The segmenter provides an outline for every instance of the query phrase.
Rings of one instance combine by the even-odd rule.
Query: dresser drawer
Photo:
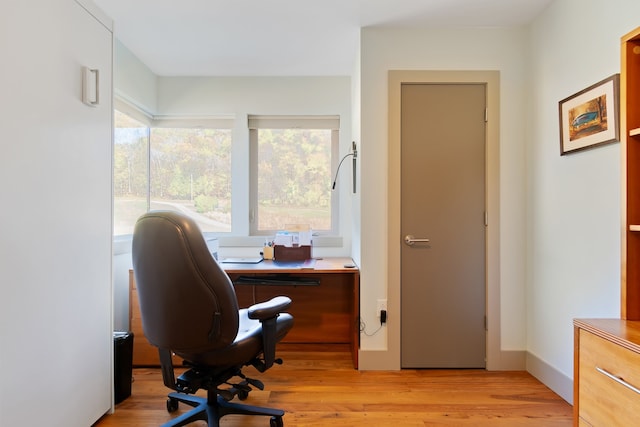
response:
[[[586,422],[583,418],[579,418],[578,425],[578,427],[593,427],[592,425]]]
[[[580,330],[579,371],[579,414],[582,419],[594,427],[605,426],[629,426],[637,424],[640,411],[640,354],[634,352],[584,330]],[[625,383],[639,390],[635,391],[620,382]]]

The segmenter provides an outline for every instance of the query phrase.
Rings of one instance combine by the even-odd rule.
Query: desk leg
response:
[[[358,369],[358,355],[360,344],[360,282],[359,273],[355,273],[353,276],[352,317],[351,349],[352,358],[355,369]]]

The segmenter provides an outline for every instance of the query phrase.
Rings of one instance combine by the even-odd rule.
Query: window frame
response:
[[[235,135],[235,116],[184,116],[152,115],[146,112],[124,100],[115,97],[113,109],[134,119],[146,126],[146,211],[148,212],[151,208],[151,134],[153,128],[178,128],[195,129],[199,128],[222,129],[226,129],[231,130],[232,148],[234,144],[233,140]],[[235,215],[231,215],[231,231],[204,232],[205,235],[233,235],[234,231],[234,221]],[[235,174],[233,167],[234,163],[233,158],[233,147],[231,153],[231,177],[232,183]],[[115,235],[113,237],[127,236],[127,234]],[[233,183],[232,185],[232,193],[231,200],[233,200]],[[233,213],[233,204],[231,207]]]
[[[221,238],[221,244],[235,246],[254,246],[257,242],[261,243],[264,236],[272,234],[276,231],[256,230],[257,222],[250,221],[257,205],[257,132],[251,129],[260,126],[272,129],[275,122],[282,128],[316,129],[320,128],[331,129],[331,175],[330,179],[334,179],[339,160],[340,136],[340,115],[291,115],[287,116],[243,115],[248,125],[243,125],[236,115],[196,116],[184,116],[154,115],[124,99],[117,97],[114,101],[114,109],[135,119],[148,127],[147,138],[147,212],[150,208],[151,199],[150,188],[151,182],[150,153],[150,129],[154,127],[194,127],[198,126],[231,129],[232,133],[232,163],[231,168],[232,190],[232,223],[230,232],[205,232],[205,236],[215,236]],[[338,185],[331,193],[331,230],[314,231],[314,246],[341,246],[340,227],[340,194]],[[129,234],[118,234],[114,238],[126,238]],[[243,156],[237,157],[240,152]]]
[[[336,115],[327,115],[311,116],[307,115],[293,116],[282,116],[248,115],[249,141],[249,212],[248,219],[250,236],[263,236],[274,235],[278,230],[258,230],[258,174],[258,134],[260,129],[319,129],[331,131],[331,144],[330,179],[332,179],[336,169],[339,155],[340,118]],[[337,236],[339,228],[339,193],[338,189],[331,189],[331,226],[329,230],[314,231],[314,235],[331,236]]]
[[[122,100],[115,98],[113,108],[114,112],[113,116],[115,120],[116,112],[125,115],[137,121],[141,124],[145,126],[146,151],[145,162],[145,179],[146,183],[145,208],[145,212],[149,212],[151,203],[150,192],[150,131],[153,120],[150,115]],[[123,236],[129,236],[132,234],[114,234],[114,238],[120,238]],[[114,124],[114,132],[113,149],[115,153],[115,121]],[[113,209],[115,210],[116,199],[114,194]],[[115,172],[112,169],[112,174]]]

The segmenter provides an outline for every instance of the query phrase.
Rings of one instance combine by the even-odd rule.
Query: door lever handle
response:
[[[405,244],[409,245],[407,246],[412,246],[416,243],[429,243],[431,239],[421,238],[416,238],[412,235],[406,235],[404,239]]]

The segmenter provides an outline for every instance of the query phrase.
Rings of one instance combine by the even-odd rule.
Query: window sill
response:
[[[229,247],[262,247],[265,241],[265,236],[217,236],[220,248]],[[344,239],[340,236],[313,236],[313,247],[324,248],[342,248]],[[132,235],[123,235],[119,236],[115,236],[113,242],[113,251],[114,255],[121,255],[131,252]],[[208,237],[205,232],[205,237]]]
[[[218,236],[219,243],[220,247],[262,247],[267,236]],[[343,247],[343,238],[340,236],[313,236],[313,247]]]

